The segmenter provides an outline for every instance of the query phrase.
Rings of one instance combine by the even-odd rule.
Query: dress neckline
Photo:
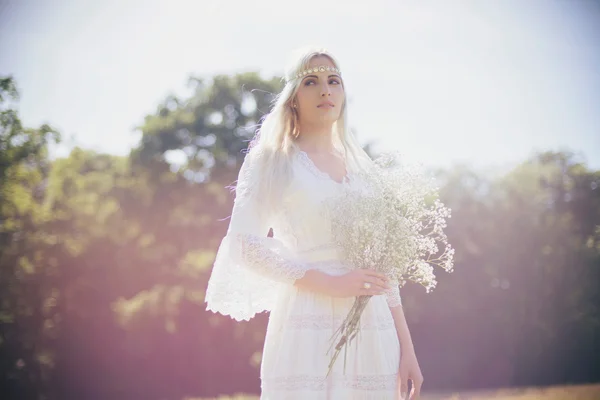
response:
[[[318,168],[314,162],[308,154],[308,153],[296,146],[298,154],[303,161],[304,159],[304,164],[317,176],[321,178],[332,182],[337,185],[345,185],[349,182],[350,178],[350,174],[348,168],[346,160],[344,158],[344,167],[346,174],[342,178],[342,182],[338,181],[332,177],[329,173],[325,172]]]

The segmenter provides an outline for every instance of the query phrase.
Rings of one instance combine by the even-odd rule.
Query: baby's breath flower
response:
[[[392,282],[398,282],[402,287],[408,280],[423,285],[428,293],[435,288],[437,283],[433,267],[437,266],[452,273],[454,252],[443,230],[451,213],[438,198],[438,190],[432,177],[427,175],[423,166],[404,164],[398,153],[386,153],[375,160],[372,169],[356,177],[363,185],[346,187],[339,196],[331,199],[328,205],[334,242],[339,246],[348,262],[356,268],[373,269],[388,276]],[[342,348],[348,345],[359,329],[360,316],[371,296],[359,296],[346,319],[333,337],[333,341],[340,337],[330,364],[330,370]],[[445,250],[440,254],[440,247]]]

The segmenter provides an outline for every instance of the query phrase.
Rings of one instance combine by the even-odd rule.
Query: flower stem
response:
[[[337,329],[332,338],[332,344],[328,351],[328,355],[331,351],[334,343],[337,341],[335,345],[335,350],[330,361],[327,375],[328,377],[336,360],[342,350],[344,350],[344,374],[346,369],[346,362],[347,348],[360,331],[360,321],[362,313],[366,307],[371,296],[360,296],[355,299],[352,307],[339,328]]]

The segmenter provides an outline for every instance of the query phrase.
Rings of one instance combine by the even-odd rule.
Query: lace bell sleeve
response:
[[[250,150],[240,169],[233,208],[229,226],[226,235],[222,240],[217,252],[208,284],[205,299],[208,310],[230,316],[236,320],[249,320],[257,313],[271,310],[279,290],[286,285],[293,285],[295,281],[303,276],[306,270],[304,265],[296,261],[293,253],[281,241],[267,236],[272,216],[259,212],[259,203],[262,199],[255,192],[259,180],[257,154]]]

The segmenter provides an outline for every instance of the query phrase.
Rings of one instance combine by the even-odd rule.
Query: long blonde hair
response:
[[[314,57],[321,56],[328,57],[337,69],[341,69],[338,61],[329,51],[323,48],[308,47],[299,49],[294,52],[292,60],[285,71],[286,84],[282,90],[273,100],[271,112],[264,116],[262,123],[249,147],[249,152],[261,156],[255,157],[256,167],[260,170],[252,172],[260,177],[256,189],[251,191],[261,198],[258,204],[263,205],[263,211],[274,210],[282,200],[283,191],[290,181],[292,172],[291,163],[292,157],[297,150],[295,141],[299,134],[299,123],[297,111],[292,104],[298,90],[301,79],[291,79],[299,72],[308,68],[310,62]],[[345,97],[339,118],[334,124],[334,146],[340,150],[344,157],[349,170],[354,170],[361,167],[360,159],[370,159],[348,128],[347,95]]]

